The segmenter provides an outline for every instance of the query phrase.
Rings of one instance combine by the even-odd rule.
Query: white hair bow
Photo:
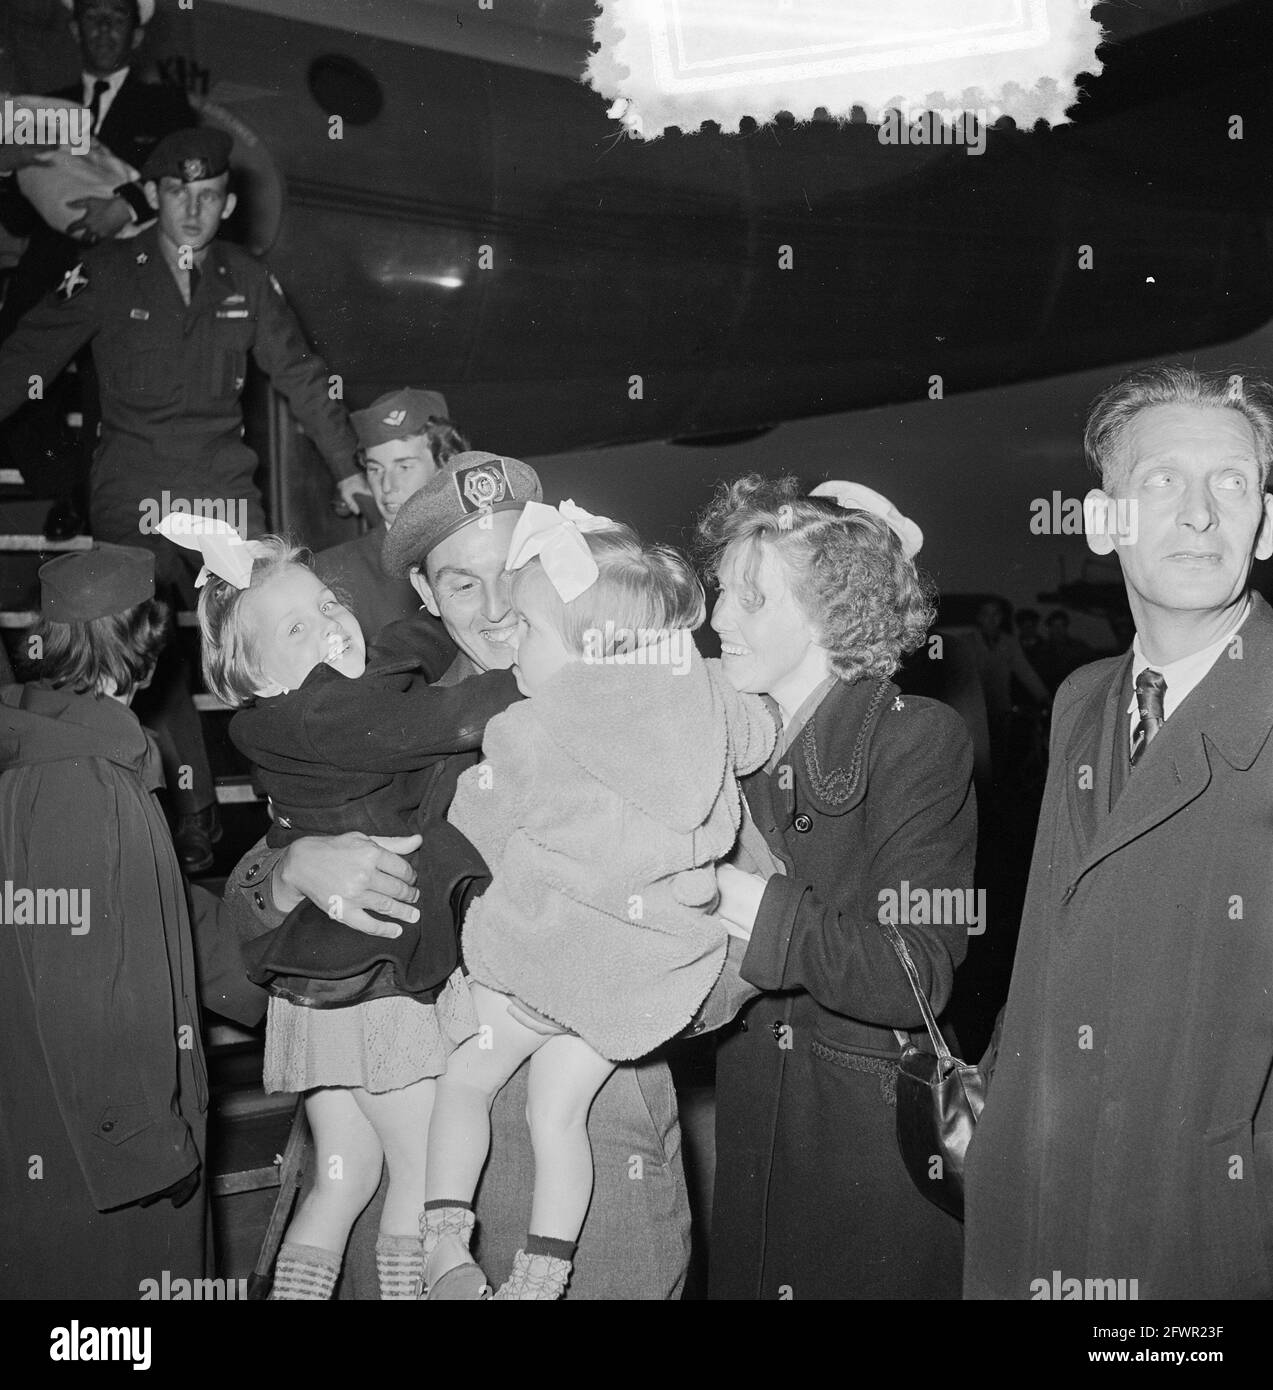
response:
[[[186,512],[170,512],[160,520],[155,529],[175,544],[201,553],[204,562],[194,586],[201,589],[211,575],[226,580],[237,588],[244,589],[250,586],[254,555],[254,548],[241,537],[236,529],[220,518],[199,516]]]
[[[844,509],[867,511],[882,518],[897,535],[907,559],[913,559],[923,546],[923,533],[919,526],[904,515],[883,495],[863,485],[845,481],[830,480],[813,489],[809,496],[828,498]]]
[[[615,524],[608,518],[591,514],[568,499],[555,508],[532,500],[526,503],[512,535],[506,567],[508,571],[516,571],[535,558],[539,558],[546,574],[563,602],[570,602],[588,589],[598,578],[598,569],[583,535]]]

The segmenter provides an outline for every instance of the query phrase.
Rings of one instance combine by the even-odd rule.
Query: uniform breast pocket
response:
[[[223,399],[236,399],[241,395],[246,379],[248,355],[251,339],[249,321],[218,319],[216,325],[216,357],[217,369],[215,376],[219,396]]]
[[[169,356],[161,347],[130,345],[126,353],[116,365],[112,373],[117,389],[125,399],[136,404],[149,404],[161,402],[174,389]]]
[[[156,331],[154,324],[139,319],[129,322],[105,338],[95,355],[104,380],[108,382],[117,396],[130,405],[143,407],[161,404],[181,390],[177,358],[178,353],[162,332]]]

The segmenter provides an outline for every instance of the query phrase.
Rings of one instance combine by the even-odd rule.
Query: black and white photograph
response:
[[[911,1372],[966,1364],[1244,1363],[1273,1287],[1273,5],[1252,0],[4,0],[0,8],[0,1301],[46,1305],[19,1323],[23,1364],[246,1373],[286,1333],[360,1357],[395,1328],[367,1310],[274,1316],[225,1303],[455,1301],[854,1303]],[[968,1304],[1081,1304],[1028,1316]]]

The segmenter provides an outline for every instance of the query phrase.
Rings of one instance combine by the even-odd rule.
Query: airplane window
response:
[[[315,59],[309,68],[308,83],[312,97],[328,115],[338,115],[351,125],[369,124],[378,116],[383,106],[383,92],[375,76],[360,63],[344,55],[330,54]]]

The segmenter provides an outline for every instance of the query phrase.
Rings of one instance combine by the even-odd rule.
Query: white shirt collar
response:
[[[83,93],[83,106],[91,106],[94,87],[98,80],[105,80],[109,86],[103,95],[102,116],[113,101],[131,70],[127,65],[104,78],[86,72],[82,73]]]
[[[1159,671],[1166,681],[1166,689],[1163,702],[1164,720],[1169,719],[1175,710],[1207,674],[1234,635],[1247,619],[1251,610],[1251,601],[1249,595],[1236,620],[1220,638],[1202,649],[1176,661],[1157,666],[1153,665],[1144,654],[1137,633],[1132,644],[1133,659],[1132,670],[1133,683],[1143,670],[1152,669]],[[1129,714],[1138,717],[1137,701],[1134,692],[1127,710]]]

